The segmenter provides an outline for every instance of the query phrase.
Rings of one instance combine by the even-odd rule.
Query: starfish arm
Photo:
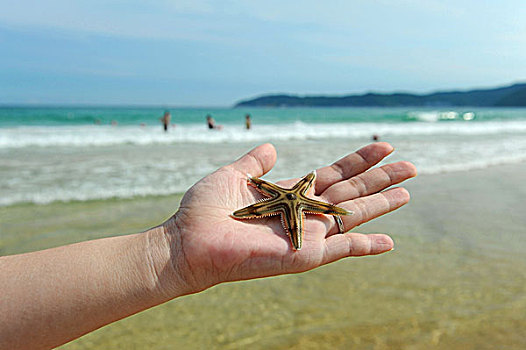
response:
[[[263,200],[256,203],[243,208],[236,211],[231,214],[232,217],[240,219],[247,219],[267,216],[276,215],[280,213],[283,209],[284,205],[279,201],[272,199]]]
[[[302,246],[303,236],[303,215],[299,207],[292,207],[286,206],[281,214],[282,223],[289,236],[292,245],[295,250],[300,250]]]
[[[304,197],[301,202],[302,209],[309,213],[315,213],[333,215],[352,215],[352,212],[342,208],[325,202],[319,201]]]
[[[305,194],[312,185],[314,182],[316,178],[316,172],[312,171],[304,177],[297,183],[294,186],[291,190],[297,193]]]
[[[248,182],[253,186],[259,191],[266,195],[273,197],[275,197],[279,195],[279,194],[283,192],[282,188],[272,183],[266,181],[259,178],[251,177],[249,177]]]

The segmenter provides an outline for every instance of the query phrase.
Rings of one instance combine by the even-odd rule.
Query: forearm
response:
[[[171,263],[171,252],[162,228],[158,227],[144,233],[96,240],[30,253],[4,257],[0,259],[0,348],[47,348],[57,346],[110,323],[164,302],[184,293],[183,286],[178,285],[179,281]]]

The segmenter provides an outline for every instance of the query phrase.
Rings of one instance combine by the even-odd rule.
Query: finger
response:
[[[356,256],[374,255],[383,253],[392,250],[394,246],[394,242],[389,236],[382,234],[372,234],[366,235],[358,233],[347,233],[340,235],[335,235],[327,238],[325,242],[325,252],[322,264],[327,264],[345,257]]]
[[[347,180],[338,182],[331,186],[320,196],[325,200],[331,203],[336,204],[353,199],[373,194],[383,190],[391,186],[402,182],[417,175],[416,167],[409,162],[401,161],[370,170],[366,172],[353,177]]]
[[[259,146],[253,149],[230,165],[233,169],[240,172],[244,175],[249,174],[255,177],[259,177],[271,170],[275,163],[277,158],[276,151],[273,145],[268,143]]]
[[[318,177],[315,185],[316,191],[316,195],[323,193],[328,187],[338,182],[359,174],[365,171],[379,162],[394,150],[390,144],[383,142],[370,144],[328,166],[318,169],[317,172]]]
[[[399,187],[382,192],[348,201],[339,204],[339,206],[353,212],[353,215],[341,216],[344,226],[344,231],[348,231],[355,227],[371,220],[375,218],[395,210],[408,203],[410,199],[410,196],[407,190]],[[341,232],[333,219],[332,227],[330,228],[328,236]]]

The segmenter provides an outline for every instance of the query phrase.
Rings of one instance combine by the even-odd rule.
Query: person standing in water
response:
[[[251,118],[250,114],[246,114],[245,119],[245,125],[247,130],[250,130],[251,128]]]
[[[216,125],[215,121],[209,113],[206,117],[208,127],[211,131],[213,129],[218,130],[222,130],[223,126],[221,125]]]
[[[206,117],[207,123],[209,129],[215,129],[215,121],[209,113]]]
[[[168,132],[168,130],[170,123],[171,119],[171,115],[169,111],[167,109],[164,113],[163,117],[161,118],[160,119],[163,124],[164,130],[166,132]]]

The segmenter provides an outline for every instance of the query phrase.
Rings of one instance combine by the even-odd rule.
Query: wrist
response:
[[[181,246],[174,241],[174,237],[178,237],[177,230],[173,217],[161,225],[146,231],[148,256],[150,270],[154,277],[155,281],[155,288],[163,300],[159,302],[163,302],[179,296],[193,293],[184,277],[184,267],[181,262],[182,253]]]

